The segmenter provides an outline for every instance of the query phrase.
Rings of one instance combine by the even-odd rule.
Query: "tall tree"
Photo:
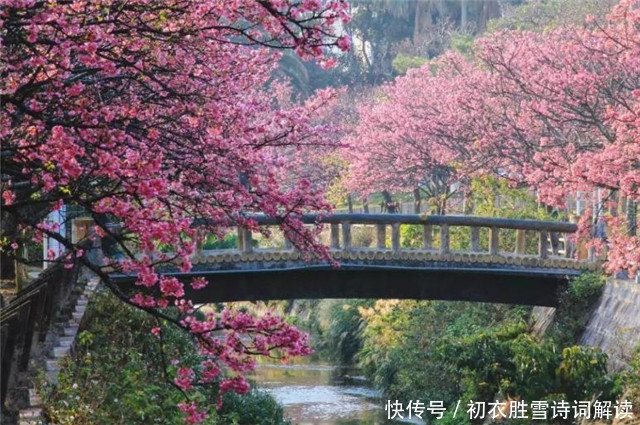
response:
[[[258,211],[281,219],[284,232],[300,249],[324,253],[314,244],[312,234],[293,218],[295,213],[327,208],[320,195],[304,180],[282,185],[275,176],[278,163],[273,152],[282,146],[331,145],[330,132],[313,117],[334,95],[326,91],[302,104],[283,108],[273,107],[273,97],[265,88],[279,57],[277,50],[291,49],[304,58],[325,61],[325,52],[335,46],[346,51],[350,40],[336,32],[349,18],[343,0],[305,1],[257,0],[191,2],[182,0],[136,1],[71,1],[1,0],[0,23],[3,38],[0,129],[2,172],[2,251],[7,258],[23,261],[19,254],[27,236],[39,240],[46,236],[58,240],[67,250],[63,258],[48,257],[48,261],[80,262],[98,274],[109,288],[123,300],[190,332],[210,359],[199,365],[181,365],[175,383],[187,393],[194,384],[216,384],[224,391],[246,392],[248,386],[241,373],[253,367],[252,352],[265,355],[278,346],[286,355],[307,354],[306,336],[293,327],[273,317],[259,319],[226,311],[221,315],[197,316],[181,282],[157,272],[160,265],[170,263],[189,271],[196,241],[195,220],[206,219],[207,231],[220,234],[226,225],[255,225],[242,214]],[[82,248],[42,221],[48,213],[66,206],[79,207],[95,219],[95,234],[112,239],[123,259],[110,258],[105,266],[93,261]],[[105,267],[139,275],[135,292],[131,297],[114,286]],[[207,416],[202,407],[182,403],[189,423],[200,422]],[[223,366],[240,373],[237,377],[220,378],[217,373]],[[207,284],[200,278],[192,283],[194,290]],[[170,246],[172,254],[160,252],[160,245]],[[117,221],[120,231],[108,224]]]
[[[447,202],[454,190],[452,185],[462,179],[456,165],[469,156],[467,140],[470,134],[451,135],[450,131],[456,124],[455,103],[458,96],[463,96],[461,80],[465,80],[471,75],[453,67],[445,67],[444,60],[439,72],[434,74],[429,66],[410,70],[406,75],[382,87],[376,98],[359,107],[359,122],[344,142],[350,146],[351,158],[349,177],[351,187],[360,189],[363,194],[388,190],[411,192],[418,188],[435,207],[435,213],[445,214]]]
[[[477,142],[477,158],[495,158],[495,167],[502,167],[509,177],[536,188],[541,200],[550,205],[563,205],[568,194],[580,191],[593,194],[589,200],[594,205],[590,209],[595,221],[608,220],[612,232],[609,244],[609,267],[613,270],[623,268],[635,271],[640,257],[638,238],[623,227],[624,217],[604,217],[616,194],[635,202],[640,196],[639,92],[640,86],[640,27],[638,21],[640,2],[623,0],[615,7],[604,23],[598,23],[592,18],[587,26],[559,29],[547,34],[537,34],[529,32],[502,32],[480,42],[477,51],[478,60],[487,71],[486,85],[468,89],[482,90],[488,95],[479,103],[465,105],[466,111],[472,117],[482,104],[484,124]]]
[[[623,0],[613,10],[605,22],[599,23],[592,19],[584,26],[559,29],[545,34],[516,31],[502,31],[476,41],[474,56],[469,59],[452,53],[432,64],[437,73],[434,77],[428,66],[410,72],[384,88],[381,102],[369,110],[366,105],[361,112],[362,126],[356,130],[352,144],[363,151],[362,156],[354,160],[354,179],[372,185],[378,172],[407,191],[406,179],[415,177],[415,170],[425,170],[428,163],[452,166],[461,174],[495,173],[517,185],[526,185],[537,190],[540,201],[553,206],[564,206],[568,196],[580,191],[591,206],[581,225],[583,236],[598,236],[592,242],[595,247],[607,242],[609,270],[627,269],[633,273],[640,263],[640,240],[632,229],[638,212],[633,208],[640,197],[640,61],[640,1]],[[629,214],[607,215],[616,197],[628,200]],[[605,220],[609,225],[609,239],[605,242],[601,224]]]

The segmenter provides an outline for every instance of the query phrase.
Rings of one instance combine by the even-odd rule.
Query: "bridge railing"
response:
[[[558,246],[561,241],[564,246],[563,256],[570,257],[574,251],[568,235],[577,231],[577,225],[573,223],[552,221],[545,221],[467,216],[449,216],[404,214],[356,214],[327,215],[311,214],[300,216],[300,220],[306,224],[328,224],[330,233],[329,246],[332,250],[348,251],[361,248],[352,244],[352,227],[360,225],[375,226],[376,249],[398,252],[405,250],[413,250],[417,248],[403,248],[401,242],[401,226],[406,225],[422,226],[422,249],[426,251],[438,251],[443,254],[451,253],[452,227],[470,228],[470,239],[468,251],[478,253],[484,252],[494,255],[500,254],[500,235],[503,230],[515,231],[515,255],[527,256],[526,247],[527,233],[537,233],[538,245],[537,257],[546,258],[560,252]],[[251,253],[254,249],[251,232],[245,228],[238,228],[238,238],[237,249],[243,253]],[[264,216],[253,216],[252,218],[261,226],[276,226],[281,223],[275,218]],[[488,250],[482,249],[481,234],[482,228],[488,229]],[[439,230],[439,247],[434,246],[434,230],[437,226]],[[387,231],[389,227],[391,231],[391,246],[387,249]],[[291,244],[285,241],[285,250],[291,250]]]

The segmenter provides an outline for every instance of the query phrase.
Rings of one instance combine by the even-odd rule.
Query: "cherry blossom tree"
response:
[[[405,192],[416,186],[425,186],[426,177],[439,167],[451,167],[453,179],[485,173],[495,173],[517,185],[535,188],[541,201],[550,206],[565,206],[568,196],[580,192],[588,204],[588,216],[581,219],[581,235],[599,236],[593,243],[608,248],[608,270],[626,269],[634,273],[640,262],[640,241],[636,233],[636,204],[640,198],[640,134],[639,129],[640,59],[640,1],[622,0],[602,23],[591,19],[581,27],[569,27],[541,34],[527,31],[502,31],[478,40],[470,58],[449,54],[382,87],[379,101],[360,108],[360,122],[349,140],[354,152],[351,175],[354,184],[377,190],[389,188]],[[627,203],[627,214],[616,214],[615,201]],[[602,221],[609,223],[608,239],[603,243]]]
[[[435,204],[437,213],[445,214],[447,201],[454,192],[452,184],[465,180],[457,165],[470,156],[467,141],[470,133],[457,134],[451,130],[461,128],[458,124],[457,104],[464,93],[460,89],[471,75],[465,72],[474,70],[465,60],[458,63],[467,69],[458,69],[444,59],[433,64],[437,69],[437,73],[429,66],[410,70],[405,76],[399,77],[393,82],[381,87],[378,95],[359,106],[359,121],[345,141],[349,146],[351,154],[351,166],[349,172],[350,186],[370,192],[381,192],[386,190],[409,192],[423,193]]]
[[[580,191],[590,195],[591,213],[596,219],[608,221],[612,232],[609,239],[608,266],[609,270],[628,269],[634,273],[640,260],[637,235],[625,231],[624,221],[635,221],[634,205],[640,197],[639,93],[640,85],[640,2],[623,0],[615,7],[603,24],[592,19],[584,27],[560,29],[547,34],[513,31],[500,33],[479,41],[476,52],[480,66],[488,71],[485,84],[480,87],[469,85],[467,90],[481,90],[486,98],[467,107],[465,113],[479,118],[479,110],[486,124],[479,129],[480,135],[475,141],[475,160],[489,161],[506,172],[508,177],[536,188],[541,200],[550,205],[563,206],[568,195]],[[631,209],[627,219],[604,216],[605,208],[615,211],[612,204],[623,197]]]
[[[2,149],[2,259],[25,261],[19,250],[32,239],[56,238],[67,249],[64,257],[46,259],[70,265],[77,260],[99,275],[107,286],[122,299],[193,334],[206,361],[199,365],[184,365],[173,382],[187,394],[194,385],[213,383],[225,391],[247,392],[248,386],[241,374],[254,366],[251,354],[268,355],[277,347],[287,356],[309,353],[305,334],[276,317],[254,318],[243,313],[197,316],[181,282],[158,271],[161,265],[171,263],[187,272],[196,242],[195,222],[204,223],[208,232],[220,234],[230,225],[256,226],[245,214],[260,213],[279,218],[286,236],[300,249],[324,256],[324,251],[314,243],[313,230],[307,230],[293,216],[308,211],[324,211],[328,207],[321,193],[305,179],[283,183],[277,177],[279,148],[332,145],[331,129],[315,118],[317,112],[331,103],[335,93],[325,90],[303,103],[279,108],[267,86],[282,49],[291,49],[304,59],[315,59],[330,67],[325,55],[328,49],[349,49],[349,39],[338,31],[349,18],[344,0],[214,0],[191,2],[182,0],[84,1],[1,0],[2,63],[0,134]],[[121,257],[107,259],[107,265],[93,261],[81,246],[62,236],[56,227],[42,224],[46,215],[65,206],[79,207],[95,220],[94,235],[112,241]],[[135,294],[124,294],[109,280],[109,270],[138,274]],[[207,411],[188,400],[181,407],[191,424],[204,420]],[[222,367],[238,373],[235,377],[220,377]],[[199,278],[190,285],[197,290],[208,283]],[[172,247],[170,255],[159,251],[160,245]]]

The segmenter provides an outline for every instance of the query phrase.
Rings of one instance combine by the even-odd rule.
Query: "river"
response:
[[[325,364],[298,364],[294,365],[264,364],[259,366],[252,378],[263,389],[269,392],[284,408],[286,418],[296,425],[367,425],[400,424],[400,422],[386,420],[385,402],[379,393],[366,385],[366,380],[352,371]]]

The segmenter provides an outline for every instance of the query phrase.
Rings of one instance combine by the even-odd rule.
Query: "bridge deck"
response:
[[[597,263],[570,259],[573,249],[566,234],[575,232],[577,228],[573,223],[458,216],[444,216],[342,214],[331,216],[302,216],[303,223],[330,223],[331,257],[341,265],[337,267],[326,261],[310,260],[302,253],[290,248],[265,250],[256,248],[247,229],[239,228],[238,249],[198,252],[193,259],[194,269],[187,274],[164,270],[187,284],[195,277],[203,276],[211,283],[204,289],[196,291],[185,285],[188,297],[197,303],[251,300],[306,298],[398,298],[460,300],[554,306],[557,299],[557,291],[573,276],[597,268]],[[377,248],[353,247],[351,239],[352,225],[375,225]],[[423,248],[403,248],[400,243],[400,225],[423,225]],[[450,248],[450,226],[471,227],[469,251],[453,252]],[[516,248],[514,253],[501,252],[499,242],[501,229],[516,230]],[[525,231],[538,233],[539,246],[537,255],[525,255]],[[551,247],[553,233],[563,233],[564,256],[557,256],[557,248]],[[489,227],[488,251],[480,250],[480,227]],[[135,280],[135,276],[114,275],[115,281],[131,287]],[[276,225],[278,220],[261,216],[254,220],[261,226]],[[438,249],[433,247],[434,225],[439,227]],[[390,248],[386,235],[387,227],[391,228]]]

